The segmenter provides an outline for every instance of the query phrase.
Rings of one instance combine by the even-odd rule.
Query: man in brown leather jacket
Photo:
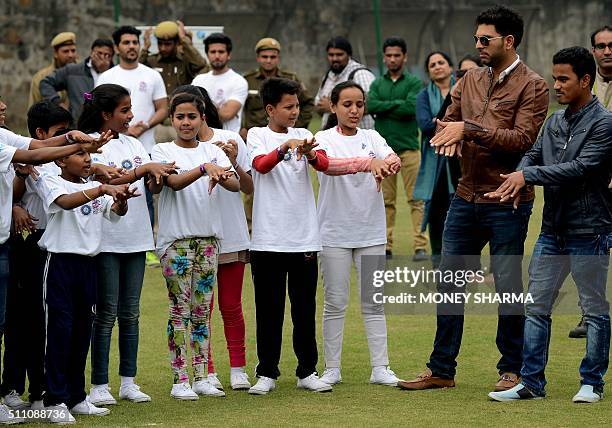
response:
[[[521,263],[528,224],[534,197],[533,187],[523,188],[516,210],[511,202],[503,203],[483,197],[485,193],[495,191],[504,181],[499,175],[513,172],[524,154],[534,143],[539,130],[545,119],[549,102],[547,85],[542,78],[522,63],[516,52],[523,36],[523,19],[515,12],[502,6],[497,6],[481,13],[476,20],[477,27],[474,39],[482,61],[487,66],[468,71],[452,93],[452,101],[443,120],[438,122],[438,132],[430,141],[440,155],[460,155],[462,175],[448,213],[443,236],[441,272],[474,269],[484,246],[489,243],[496,291],[501,293],[523,294]],[[437,328],[433,351],[425,371],[414,380],[398,382],[399,388],[414,390],[455,386],[456,359],[461,345],[464,317],[462,304],[442,304],[438,306]],[[496,343],[501,354],[497,367],[500,377],[494,389],[505,390],[517,385],[522,362],[524,315],[523,304],[500,304]],[[465,290],[451,282],[438,283],[438,291],[445,293],[461,293]]]

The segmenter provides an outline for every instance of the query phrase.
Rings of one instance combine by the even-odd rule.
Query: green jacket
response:
[[[370,87],[367,99],[367,111],[375,117],[375,128],[385,139],[388,145],[397,153],[407,150],[419,150],[418,129],[416,121],[416,97],[423,85],[420,79],[406,72],[397,80],[393,82],[387,73],[374,81]]]

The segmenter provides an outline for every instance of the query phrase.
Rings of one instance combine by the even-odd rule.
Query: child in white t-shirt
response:
[[[112,329],[117,319],[119,330],[119,374],[121,378],[119,398],[134,402],[144,402],[152,400],[133,382],[137,369],[137,356],[139,336],[139,325],[140,299],[144,276],[146,252],[154,249],[153,236],[145,198],[138,198],[131,202],[129,212],[118,221],[113,223],[105,221],[101,224],[104,238],[100,252],[96,259],[98,274],[98,290],[96,304],[96,317],[94,321],[91,358],[92,364],[90,402],[95,405],[111,405],[116,403],[108,385],[108,368]],[[94,89],[84,104],[83,112],[78,123],[79,129],[93,136],[110,129],[114,138],[102,148],[101,153],[92,154],[92,161],[112,167],[123,168],[124,175],[110,181],[110,185],[135,183],[135,189],[141,194],[145,194],[145,179],[161,182],[161,178],[175,171],[174,165],[151,162],[149,155],[140,141],[125,134],[133,117],[129,92],[123,86],[112,84],[103,84]]]
[[[323,274],[325,296],[324,301],[323,330],[326,369],[320,379],[332,386],[341,381],[340,368],[345,311],[349,300],[351,268],[354,263],[360,284],[364,256],[380,257],[384,265],[386,237],[386,227],[384,201],[377,179],[396,172],[399,165],[399,159],[377,131],[362,129],[357,127],[365,112],[365,95],[363,89],[352,80],[337,85],[331,92],[331,107],[339,122],[336,127],[319,132],[315,136],[320,148],[329,156],[330,162],[354,159],[371,158],[373,174],[362,173],[333,177],[319,173],[318,218],[323,247],[321,254],[321,267]],[[388,367],[387,336],[384,306],[364,297],[360,301],[370,353],[370,361],[373,366],[370,383],[396,386],[398,379]],[[362,285],[372,287],[371,283]],[[362,290],[359,284],[360,295]]]
[[[268,127],[254,127],[249,130],[247,141],[255,188],[251,248],[251,263],[255,294],[257,333],[257,353],[259,361],[256,372],[259,380],[248,392],[252,394],[266,394],[275,388],[275,381],[280,374],[278,367],[281,349],[285,297],[288,287],[293,325],[294,350],[298,360],[296,372],[298,387],[320,392],[331,391],[331,387],[317,379],[316,367],[318,357],[315,330],[316,290],[318,273],[317,252],[322,250],[313,191],[309,174],[309,163],[317,169],[327,169],[327,159],[324,152],[312,150],[316,145],[307,129],[293,128],[299,114],[298,94],[300,90],[299,84],[286,79],[272,78],[263,83],[260,93],[269,119]]]
[[[223,238],[220,242],[217,277],[217,290],[218,302],[222,317],[230,364],[230,386],[236,390],[249,389],[251,385],[246,370],[245,325],[242,304],[242,292],[245,266],[249,259],[250,239],[242,199],[239,192],[232,192],[219,188],[219,203],[223,228]],[[253,183],[251,178],[246,145],[236,132],[213,128],[209,121],[214,121],[218,114],[205,89],[191,85],[185,85],[177,88],[173,94],[188,93],[202,98],[205,104],[205,118],[200,129],[199,141],[213,144],[222,149],[228,157],[239,178],[241,192],[249,194],[253,193]],[[219,389],[224,388],[216,375],[209,339],[208,368],[208,381]]]
[[[91,173],[91,159],[89,153],[82,150],[57,162],[61,169],[61,175],[44,174],[37,183],[48,217],[47,227],[38,245],[48,253],[45,269],[44,287],[47,333],[45,365],[46,389],[44,400],[51,422],[66,423],[74,421],[71,414],[94,415],[106,415],[110,410],[96,407],[86,399],[85,386],[85,369],[95,311],[97,274],[94,257],[101,251],[103,241],[102,228],[103,217],[115,220],[127,213],[127,200],[139,194],[126,185],[116,186],[85,180]]]
[[[156,145],[152,154],[153,161],[167,163],[176,162],[180,169],[178,174],[165,177],[165,187],[149,181],[149,189],[155,193],[161,192],[159,200],[159,226],[157,238],[157,249],[168,289],[169,303],[169,317],[167,329],[171,368],[174,375],[174,384],[170,393],[173,398],[184,400],[197,400],[198,395],[221,396],[226,395],[208,382],[206,370],[210,324],[210,315],[219,249],[219,240],[223,238],[223,229],[219,204],[220,189],[216,188],[217,183],[229,191],[237,192],[240,185],[225,153],[215,145],[199,142],[196,137],[204,119],[204,105],[201,98],[188,94],[179,94],[172,99],[170,111],[177,137],[175,141]],[[192,365],[194,369],[193,390],[190,385],[186,366],[187,362],[186,336],[189,324],[191,328]]]

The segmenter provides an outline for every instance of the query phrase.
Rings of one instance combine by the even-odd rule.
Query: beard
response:
[[[346,65],[343,65],[339,63],[333,62],[330,67],[331,71],[335,74],[339,74],[345,69]]]
[[[215,61],[214,61],[210,63],[212,69],[215,70],[222,70],[227,64],[227,62]]]

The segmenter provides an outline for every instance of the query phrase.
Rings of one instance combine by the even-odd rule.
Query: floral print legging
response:
[[[175,384],[188,382],[189,378],[186,366],[187,357],[186,342],[186,336],[190,324],[190,341],[192,353],[192,364],[194,371],[194,381],[205,380],[210,326],[210,312],[213,296],[213,286],[216,280],[216,272],[219,247],[216,239],[212,237],[198,238],[179,239],[171,244],[161,258],[161,263],[168,290],[169,304],[169,315],[167,331],[170,361]]]

